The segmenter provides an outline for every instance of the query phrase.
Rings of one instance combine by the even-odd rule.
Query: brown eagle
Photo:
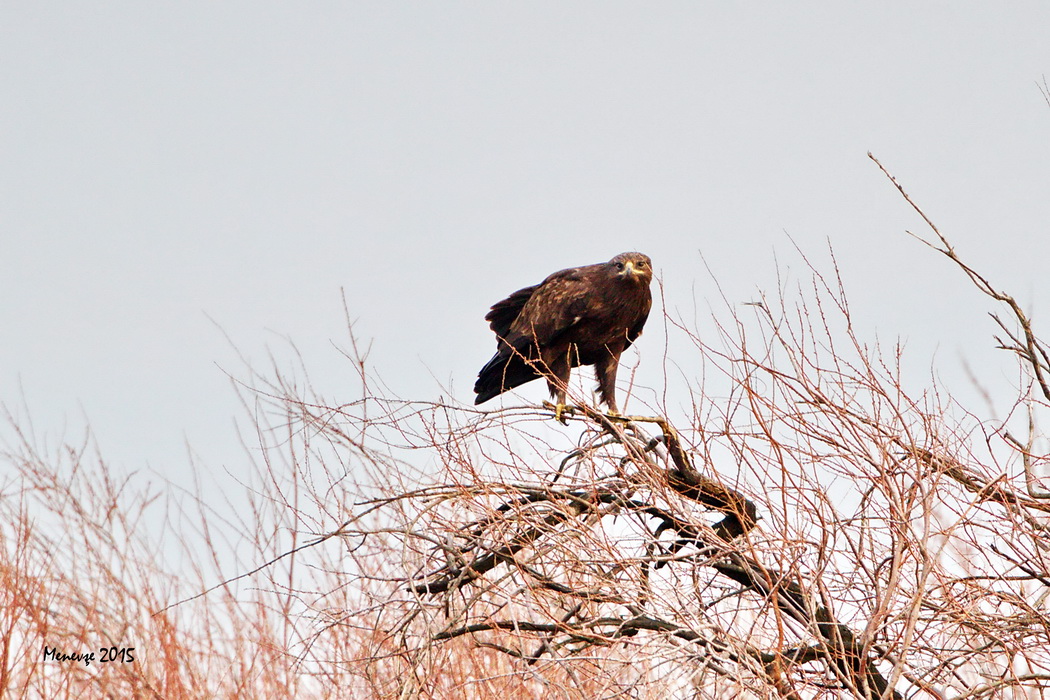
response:
[[[573,366],[594,365],[600,396],[614,415],[619,413],[615,398],[615,382],[620,356],[641,333],[651,307],[651,258],[637,252],[626,252],[612,258],[609,262],[562,270],[552,274],[539,284],[521,289],[494,305],[485,317],[497,337],[497,352],[479,373],[474,389],[477,404],[539,377],[545,377],[552,397],[557,397],[555,418],[564,420],[566,388]]]

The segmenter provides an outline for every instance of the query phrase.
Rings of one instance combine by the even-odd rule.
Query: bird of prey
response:
[[[552,274],[539,284],[521,289],[494,305],[485,317],[497,337],[497,352],[481,370],[474,387],[476,405],[539,377],[545,377],[552,397],[556,397],[555,418],[563,422],[566,409],[566,390],[572,367],[594,364],[600,397],[612,414],[619,414],[615,396],[615,382],[620,356],[641,333],[651,307],[650,283],[653,276],[650,257],[638,252],[625,252],[607,262],[562,270]]]

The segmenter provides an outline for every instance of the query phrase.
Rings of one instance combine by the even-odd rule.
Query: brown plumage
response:
[[[546,377],[551,396],[557,398],[556,416],[560,419],[565,407],[565,390],[572,368],[583,365],[594,365],[600,396],[612,413],[619,413],[615,398],[615,381],[620,356],[641,333],[651,307],[650,283],[652,278],[651,260],[645,255],[634,251],[618,255],[608,262],[562,270],[551,275],[539,284],[519,290],[493,306],[485,318],[497,337],[497,352],[481,370],[474,388],[476,405],[538,377]]]

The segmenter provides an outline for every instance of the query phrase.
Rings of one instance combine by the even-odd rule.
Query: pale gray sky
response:
[[[1038,324],[1049,307],[1050,110],[1037,86],[1050,71],[1050,3],[978,3],[506,3],[182,2],[4,2],[0,19],[0,401],[15,406],[24,394],[37,431],[53,439],[90,421],[105,454],[121,466],[177,474],[186,463],[184,439],[212,466],[235,469],[241,453],[231,424],[239,409],[221,367],[241,371],[222,333],[261,365],[269,346],[282,363],[291,359],[281,335],[295,339],[322,390],[335,398],[353,385],[353,370],[329,343],[344,340],[340,287],[381,376],[403,397],[435,398],[445,384],[469,404],[474,376],[495,346],[482,318],[490,303],[563,267],[596,262],[633,248],[649,253],[665,283],[670,311],[720,304],[701,253],[734,305],[776,288],[775,254],[792,275],[805,276],[790,238],[826,267],[827,240],[835,249],[858,326],[869,337],[904,338],[920,375],[933,364],[945,377],[959,379],[962,356],[996,382],[1010,361],[994,353],[986,303],[949,264],[902,233],[922,225],[865,155],[870,149],[895,173],[968,259],[1033,309]],[[654,325],[640,342],[644,383],[660,383],[661,331]],[[521,391],[531,401],[545,397],[537,383]]]

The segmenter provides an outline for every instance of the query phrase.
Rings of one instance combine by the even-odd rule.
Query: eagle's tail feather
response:
[[[496,353],[480,371],[473,390],[477,394],[475,405],[480,404],[502,393],[541,376],[539,372],[531,366],[517,353],[511,354]]]

